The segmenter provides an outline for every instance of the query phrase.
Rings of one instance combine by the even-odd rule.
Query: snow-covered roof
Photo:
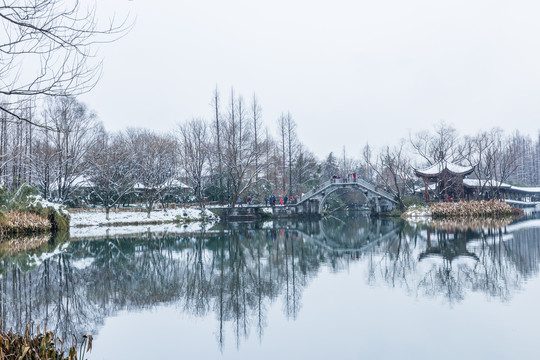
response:
[[[173,188],[179,188],[186,189],[190,189],[191,187],[180,181],[176,179],[174,179],[167,183],[167,185]],[[146,186],[141,183],[137,183],[134,185],[134,189],[137,190],[141,190],[146,189]]]
[[[455,175],[467,175],[473,172],[474,167],[468,166],[463,166],[451,163],[445,161],[441,161],[427,168],[423,169],[414,169],[417,176],[435,176],[440,174],[445,169],[451,173]]]
[[[176,179],[173,179],[170,184],[172,187],[176,187],[186,189],[192,188],[191,187],[180,181]]]
[[[511,190],[514,190],[519,192],[536,193],[540,193],[540,187],[523,187],[511,186]]]
[[[507,189],[512,187],[511,185],[494,180],[480,179],[463,179],[463,182],[464,186],[472,188],[482,188],[480,187],[489,188],[502,188]]]
[[[71,181],[71,186],[75,188],[76,187],[87,187],[92,185],[91,181],[85,176],[81,175],[74,178],[72,182]],[[58,187],[58,181],[55,181],[50,184],[50,188],[54,189]]]

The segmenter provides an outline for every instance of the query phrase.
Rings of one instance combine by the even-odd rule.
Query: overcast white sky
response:
[[[463,134],[495,126],[536,136],[540,125],[540,1],[509,1],[361,0],[305,1],[205,0],[189,1],[141,0],[101,0],[97,5],[101,14],[131,15],[137,22],[128,35],[115,43],[103,46],[99,53],[105,58],[103,76],[96,88],[81,98],[96,111],[108,130],[122,129],[128,126],[145,127],[163,131],[173,129],[178,122],[194,117],[211,117],[210,99],[216,84],[225,98],[232,88],[249,99],[255,91],[262,105],[265,124],[275,133],[276,120],[282,112],[290,111],[297,124],[300,140],[319,156],[324,157],[331,151],[340,153],[344,145],[350,155],[357,157],[367,141],[376,146],[391,145],[412,132],[430,128],[441,119],[453,125]]]

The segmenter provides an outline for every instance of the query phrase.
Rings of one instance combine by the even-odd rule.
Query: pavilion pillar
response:
[[[423,178],[425,187],[425,201],[426,203],[429,202],[429,192],[428,185],[425,178]]]

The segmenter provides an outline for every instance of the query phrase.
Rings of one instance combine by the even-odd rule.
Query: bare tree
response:
[[[314,154],[308,151],[305,146],[299,145],[298,148],[298,155],[295,162],[293,170],[293,179],[296,186],[297,194],[309,191],[319,183],[320,168],[321,168]]]
[[[121,134],[112,135],[102,132],[93,147],[87,155],[88,167],[86,174],[87,181],[92,190],[92,195],[97,197],[106,210],[106,219],[109,220],[110,209],[116,206],[121,199],[132,190],[135,182],[137,170],[133,163],[132,150],[129,145],[126,138]]]
[[[291,197],[293,192],[292,171],[293,165],[297,151],[298,142],[297,141],[296,128],[296,124],[292,117],[288,111],[286,119],[287,143],[288,172],[289,178],[289,191],[288,193]]]
[[[476,195],[480,196],[484,193],[493,180],[493,165],[494,158],[492,155],[496,140],[502,130],[495,128],[488,131],[480,131],[474,136],[467,136],[464,138],[463,145],[461,148],[461,156],[467,164],[473,168],[473,174],[477,179],[479,187],[478,194]]]
[[[78,186],[82,184],[81,177],[87,169],[86,155],[94,145],[97,139],[97,135],[102,131],[102,125],[96,120],[96,115],[87,108],[85,104],[78,102],[74,97],[60,97],[49,101],[44,115],[45,121],[53,130],[49,138],[54,149],[55,153],[52,165],[53,184],[56,195],[61,201],[67,201]]]
[[[411,191],[410,186],[414,183],[411,168],[410,160],[405,151],[405,142],[403,139],[400,144],[391,149],[388,145],[373,159],[369,144],[365,146],[363,151],[364,161],[371,169],[376,176],[376,182],[384,187],[386,191],[390,191],[394,193],[399,204],[399,209],[404,209],[403,197]]]
[[[261,147],[261,134],[262,120],[261,116],[262,112],[262,109],[259,103],[255,94],[254,93],[251,105],[251,115],[253,134],[253,145],[255,156],[255,182],[257,182],[260,169],[259,165],[262,154]]]
[[[0,111],[7,113],[19,120],[42,126],[31,119],[14,111],[12,106],[22,98],[34,97],[39,95],[56,96],[77,95],[90,90],[96,83],[100,75],[102,64],[96,53],[96,44],[113,41],[127,32],[131,26],[125,19],[121,21],[113,20],[103,26],[98,23],[95,8],[88,7],[79,1],[67,2],[59,0],[5,0],[0,5],[0,16],[2,27],[0,38],[0,78],[2,82],[0,93],[14,98],[9,104],[0,104]]]
[[[409,137],[409,141],[415,153],[423,159],[428,165],[432,165],[438,162],[444,161],[459,162],[461,159],[460,154],[460,145],[457,130],[452,126],[447,124],[443,121],[436,126],[433,134],[426,131],[419,132],[414,135]]]
[[[223,165],[223,155],[222,136],[223,130],[222,119],[220,111],[220,96],[217,86],[213,94],[211,105],[212,106],[214,115],[213,134],[215,146],[215,151],[211,153],[209,158],[210,162],[217,161],[217,186],[218,190],[217,197],[220,202],[223,202],[224,194],[224,187],[223,180],[224,176]],[[213,173],[216,173],[215,168]]]
[[[283,194],[286,194],[286,155],[287,133],[287,120],[286,116],[282,113],[278,120],[278,128],[279,144],[281,148],[281,168],[282,190]]]
[[[210,136],[206,122],[201,119],[193,119],[179,126],[179,130],[178,147],[182,166],[189,180],[195,189],[195,193],[202,209],[204,207],[204,185],[203,181],[208,169],[209,150],[208,147]]]
[[[224,152],[223,159],[224,166],[227,172],[228,181],[230,186],[231,202],[234,207],[235,200],[247,190],[251,187],[255,180],[257,174],[260,170],[255,167],[255,162],[256,154],[253,148],[251,133],[251,127],[246,115],[246,111],[242,97],[235,98],[234,91],[231,91],[231,96],[228,120],[224,129],[224,135],[227,140]]]
[[[160,200],[165,192],[169,189],[177,175],[177,161],[175,152],[176,146],[174,139],[170,136],[162,136],[148,130],[142,129],[130,129],[127,133],[131,143],[131,149],[135,156],[134,161],[136,165],[137,173],[138,190],[140,190],[146,204],[147,215],[149,219],[155,202]]]

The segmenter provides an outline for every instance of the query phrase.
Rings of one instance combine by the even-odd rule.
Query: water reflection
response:
[[[268,320],[266,311],[277,301],[283,304],[283,313],[294,321],[301,310],[303,291],[324,266],[337,274],[354,263],[366,268],[366,283],[401,288],[412,296],[441,298],[451,304],[465,299],[469,292],[478,292],[509,302],[513,292],[532,276],[537,276],[540,257],[540,221],[533,218],[513,223],[488,223],[470,228],[461,224],[411,225],[390,220],[348,215],[328,218],[319,222],[288,222],[257,224],[236,224],[230,227],[190,235],[154,234],[109,238],[98,240],[69,242],[62,238],[52,240],[36,249],[16,254],[3,252],[0,263],[0,315],[4,326],[22,332],[28,321],[44,324],[64,339],[88,333],[96,334],[106,318],[122,310],[137,311],[154,307],[159,304],[175,304],[180,311],[199,316],[211,316],[218,319],[217,343],[222,348],[226,336],[234,336],[237,346],[253,332],[261,339]]]

